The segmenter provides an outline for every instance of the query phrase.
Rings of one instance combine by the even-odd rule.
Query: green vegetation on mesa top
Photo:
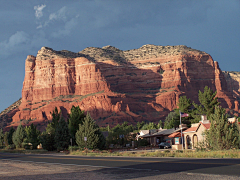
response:
[[[147,44],[148,45],[144,45],[138,49],[135,49],[123,51],[116,48],[112,46],[106,46],[101,48],[91,47],[86,48],[83,50],[79,52],[79,53],[87,55],[95,60],[100,61],[109,60],[113,60],[117,62],[126,63],[126,62],[138,59],[145,59],[152,58],[168,54],[175,55],[186,54],[192,51],[193,51],[197,52],[201,54],[205,54],[205,52],[194,49],[191,48],[184,45],[170,46],[162,46]]]
[[[101,48],[97,47],[88,47],[83,50],[76,53],[67,50],[57,51],[47,47],[42,47],[38,52],[37,58],[43,60],[45,60],[55,58],[68,58],[85,57],[89,59],[89,60],[96,61],[113,60],[117,62],[118,63],[123,63],[123,64],[133,60],[140,59],[144,59],[155,58],[159,56],[166,55],[174,55],[187,54],[191,52],[197,52],[201,54],[205,54],[205,52],[199,50],[193,49],[184,45],[168,46],[163,46],[157,45],[147,44],[137,49],[126,50],[124,51],[112,46],[108,45]]]

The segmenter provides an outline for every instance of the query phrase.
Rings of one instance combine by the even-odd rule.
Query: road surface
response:
[[[155,173],[164,174],[171,174],[183,172],[189,174],[202,174],[224,176],[222,175],[233,176],[237,179],[240,178],[240,159],[207,159],[173,158],[155,158],[123,157],[90,157],[88,156],[84,157],[80,156],[58,155],[30,155],[18,154],[4,153],[0,153],[0,160],[22,161],[32,163],[32,162],[43,163],[60,164],[75,165],[85,167],[94,167],[104,169],[112,169],[134,171],[151,171]]]

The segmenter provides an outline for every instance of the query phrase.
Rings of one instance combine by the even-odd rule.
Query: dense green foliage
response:
[[[216,105],[219,105],[219,102],[217,100],[216,93],[218,92],[213,92],[211,89],[206,86],[204,89],[204,92],[199,91],[198,97],[200,104],[197,104],[193,102],[185,96],[181,96],[178,103],[177,104],[178,108],[174,109],[174,111],[170,112],[166,118],[164,124],[164,128],[169,129],[176,127],[178,127],[180,123],[180,112],[186,113],[189,114],[189,115],[190,116],[181,118],[183,124],[185,124],[189,127],[190,127],[192,123],[196,123],[200,121],[201,119],[201,115],[207,115],[207,118],[210,114],[214,113],[214,109]]]
[[[0,129],[0,147],[1,149],[4,145],[4,134],[2,129]]]
[[[47,125],[46,130],[46,131],[42,133],[40,137],[40,141],[44,149],[51,151],[56,150],[57,146],[56,148],[55,136],[55,132],[57,127],[58,126],[61,115],[61,110],[59,113],[57,108],[56,106],[53,112],[51,112],[52,117],[52,121]]]
[[[59,121],[58,126],[56,127],[54,139],[55,141],[55,145],[58,151],[64,150],[68,149],[68,148],[70,141],[70,136],[68,127],[67,122],[66,124],[64,117],[63,119],[62,115]]]
[[[4,134],[4,145],[6,148],[9,144],[8,143],[8,136],[9,132],[6,131]]]
[[[70,135],[72,139],[72,145],[75,145],[76,144],[76,140],[75,135],[79,127],[79,124],[82,124],[84,119],[84,117],[86,117],[86,115],[85,115],[83,110],[82,112],[78,105],[77,107],[73,106],[72,106],[71,111],[71,112],[68,116],[68,124]]]
[[[100,131],[99,127],[97,126],[95,122],[91,117],[89,113],[88,112],[82,124],[79,124],[79,128],[76,133],[76,143],[77,143],[79,147],[83,148],[83,147],[91,149],[97,149],[95,148],[101,149],[104,147],[102,146],[106,144],[104,143],[103,143],[105,139]],[[84,141],[84,137],[88,138],[87,139],[87,141]]]
[[[192,106],[192,102],[190,98],[189,100],[186,96],[182,96],[179,98],[179,102],[177,104],[178,108],[179,106],[178,111],[180,110],[182,112],[190,114],[188,113],[190,113],[192,109],[191,110]]]
[[[193,104],[196,109],[196,114],[201,115],[207,115],[207,117],[214,113],[215,106],[219,105],[220,104],[217,100],[216,93],[217,95],[217,92],[213,92],[209,87],[205,86],[204,91],[205,92],[202,92],[199,90],[198,98],[200,103],[199,105],[194,103]]]
[[[13,142],[17,149],[18,148],[22,148],[23,146],[23,142],[26,137],[26,131],[25,131],[23,126],[20,124],[17,128],[17,129],[13,134],[12,138]]]
[[[33,149],[37,149],[37,145],[38,146],[40,142],[39,139],[40,131],[38,130],[37,129],[35,125],[33,124],[29,125],[31,126],[25,127],[26,134],[26,138],[24,139],[24,143],[27,145],[31,144],[32,148]]]
[[[141,128],[145,125],[145,122],[143,121],[141,122],[137,122],[137,126],[136,124],[137,128],[138,131],[142,129]]]
[[[12,141],[13,134],[15,131],[16,130],[12,127],[11,127],[8,133],[8,138],[7,136],[8,141],[8,145],[12,145],[13,143],[13,139]]]
[[[228,120],[227,115],[224,109],[219,106],[216,106],[215,109],[214,113],[209,115],[211,124],[211,126],[209,130],[205,132],[206,134],[206,142],[208,147],[214,150],[230,149],[239,147],[239,131],[236,123],[229,123]]]
[[[56,149],[55,146],[55,139],[54,141],[55,133],[55,129],[50,125],[52,124],[48,124],[46,128],[46,131],[42,132],[41,136],[40,137],[40,141],[42,145],[43,149],[45,149],[49,151],[52,151]]]
[[[56,106],[53,112],[51,112],[52,118],[52,122],[50,124],[55,130],[58,125],[58,123],[62,114],[61,111],[59,113],[57,108]]]
[[[165,120],[164,127],[166,129],[171,129],[175,127],[178,127],[180,123],[180,121],[179,114],[174,111],[173,111],[169,113]]]
[[[134,128],[132,125],[128,125],[127,121],[126,123],[125,121],[124,123],[120,125],[120,124],[117,125],[111,129],[107,138],[107,145],[114,144],[118,144],[122,146],[123,146],[127,143],[132,142],[130,141],[134,140],[132,136],[131,137],[130,132],[133,132]]]

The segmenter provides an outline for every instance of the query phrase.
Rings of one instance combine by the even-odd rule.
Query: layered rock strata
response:
[[[113,125],[127,121],[131,123],[135,123],[139,121],[152,121],[157,122],[162,119],[172,110],[177,107],[176,104],[180,96],[185,95],[198,103],[198,94],[199,90],[203,91],[204,87],[208,86],[215,91],[217,89],[217,95],[223,106],[232,109],[238,110],[238,105],[234,101],[236,100],[228,86],[224,75],[220,69],[217,62],[213,61],[212,57],[207,53],[184,46],[165,46],[145,45],[138,49],[123,51],[111,46],[106,46],[102,48],[89,47],[77,53],[66,51],[55,51],[51,48],[43,47],[38,52],[37,56],[28,56],[26,60],[25,75],[22,92],[22,102],[19,107],[19,111],[13,116],[13,124],[17,125],[21,121],[29,119],[40,124],[51,119],[51,112],[55,106],[62,110],[65,118],[70,111],[72,105],[79,105],[82,110],[88,111],[100,126]]]

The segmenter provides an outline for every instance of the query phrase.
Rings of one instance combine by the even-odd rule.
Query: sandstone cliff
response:
[[[165,46],[145,45],[138,49],[123,51],[111,46],[106,46],[102,48],[89,47],[77,53],[70,52],[65,50],[61,51],[55,51],[51,48],[43,47],[38,52],[37,56],[28,56],[26,60],[25,71],[25,78],[23,83],[22,96],[22,102],[19,107],[19,111],[13,116],[13,121],[11,125],[18,125],[20,121],[31,119],[34,123],[45,125],[46,121],[51,119],[50,113],[56,105],[62,111],[65,117],[73,105],[79,105],[82,110],[89,111],[100,126],[104,126],[108,124],[111,126],[126,121],[133,123],[144,120],[157,122],[168,114],[172,110],[176,107],[176,103],[181,95],[185,95],[193,100],[197,102],[199,90],[203,91],[204,87],[208,86],[215,91],[217,89],[217,95],[222,105],[227,108],[238,110],[238,104],[235,102],[240,95],[234,95],[216,61],[207,53],[184,46]]]

